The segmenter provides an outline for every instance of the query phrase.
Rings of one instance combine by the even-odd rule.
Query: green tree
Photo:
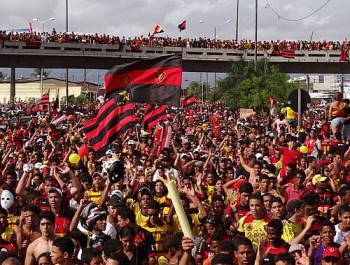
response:
[[[30,75],[36,77],[41,75],[41,68],[35,68],[34,70],[33,68],[33,73]],[[51,70],[43,68],[43,77],[45,78],[49,77],[49,76],[51,72]]]
[[[186,95],[194,95],[197,99],[201,100],[202,98],[202,92],[205,101],[208,95],[206,94],[210,93],[210,88],[207,83],[196,81],[192,81],[189,85],[186,90]]]
[[[288,82],[289,77],[286,73],[281,73],[277,67],[270,64],[265,59],[258,61],[256,69],[255,70],[254,63],[241,60],[233,63],[231,68],[226,78],[220,79],[218,81],[218,87],[213,96],[220,97],[223,99],[227,106],[235,108],[254,108],[258,110],[266,109],[270,106],[269,95],[273,96],[278,102],[286,102],[289,94],[293,90],[297,88],[297,84]]]

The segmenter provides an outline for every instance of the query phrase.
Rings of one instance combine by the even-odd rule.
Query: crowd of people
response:
[[[350,112],[347,101],[338,92],[328,108],[307,111],[302,118],[302,129],[297,129],[296,114],[289,105],[276,106],[272,101],[270,115],[256,113],[244,118],[239,111],[227,108],[221,103],[198,102],[190,107],[171,110],[164,121],[153,130],[172,126],[172,140],[162,149],[153,132],[143,130],[141,125],[127,130],[100,156],[90,147],[83,128],[84,121],[100,107],[98,101],[62,109],[55,117],[23,103],[14,104],[11,108],[21,108],[5,112],[0,119],[0,188],[1,192],[0,223],[0,264],[15,264],[36,265],[53,264],[114,265],[118,264],[147,265],[186,264],[237,265],[350,264],[350,136],[348,131]],[[193,233],[193,239],[185,236],[167,188],[167,183],[172,180],[176,182],[181,202]],[[138,105],[137,114],[141,121],[145,106]]]
[[[162,37],[151,35],[152,36],[126,37],[114,36],[106,34],[82,34],[71,32],[57,32],[54,28],[51,33],[47,32],[43,33],[39,32],[27,33],[21,33],[0,31],[0,47],[4,41],[19,41],[26,42],[31,45],[43,42],[64,43],[106,44],[118,46],[122,50],[125,45],[137,50],[143,47],[173,47],[196,48],[225,49],[252,50],[256,49],[254,41],[246,39],[240,40],[228,40],[214,39],[202,37],[196,38],[180,38]],[[340,51],[346,49],[349,44],[347,40],[341,41],[336,41],[292,40],[272,40],[270,41],[258,41],[258,51],[268,50],[275,51],[294,50],[307,51]]]

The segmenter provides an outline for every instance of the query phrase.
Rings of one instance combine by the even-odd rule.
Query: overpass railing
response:
[[[191,60],[209,60],[224,61],[237,60],[242,57],[245,60],[254,60],[254,50],[226,49],[193,48],[171,47],[149,47],[143,46],[138,50],[133,49],[126,44],[122,49],[119,45],[99,44],[75,43],[31,43],[12,41],[5,41],[0,48],[0,54],[19,54],[42,55],[71,56],[85,56],[118,57],[133,57],[142,58],[177,53],[182,53],[184,59]],[[258,58],[267,58],[271,61],[276,62],[339,62],[340,51],[318,51],[296,50],[294,58],[285,58],[281,56],[272,55],[272,50],[264,50],[257,53]]]

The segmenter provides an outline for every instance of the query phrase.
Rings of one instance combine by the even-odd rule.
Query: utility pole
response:
[[[66,104],[68,107],[68,103],[69,89],[68,90],[69,83],[68,79],[69,77],[69,72],[67,67],[66,69],[66,81],[65,79],[66,83]],[[69,26],[68,16],[69,12],[68,7],[68,0],[66,0],[66,33],[68,32]]]
[[[235,0],[237,1],[236,14],[236,33],[235,37],[237,42],[238,42],[238,36],[239,20],[239,0]]]
[[[255,70],[257,70],[257,52],[258,36],[258,0],[255,0],[255,47],[254,58]]]
[[[344,97],[344,76],[345,75],[341,74],[341,92]]]

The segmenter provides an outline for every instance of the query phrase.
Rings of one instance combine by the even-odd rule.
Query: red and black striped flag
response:
[[[166,112],[167,108],[167,105],[156,106],[152,104],[147,104],[146,108],[145,109],[145,114],[143,120],[144,127],[146,131],[151,132],[151,129],[157,125],[160,121],[166,120],[167,116]]]
[[[49,104],[49,90],[48,92],[43,94],[39,102],[40,105]]]
[[[189,96],[185,98],[181,101],[183,108],[189,107],[190,106],[196,103],[196,98],[192,95]]]
[[[178,106],[180,105],[180,100],[182,77],[182,56],[175,54],[137,61],[133,63],[114,66],[105,76],[104,80],[105,82],[106,96],[110,97],[123,90],[129,91],[131,102],[149,103],[161,105]]]
[[[178,29],[179,29],[181,33],[182,30],[186,30],[186,20],[185,20],[180,24],[178,25]]]
[[[116,140],[119,134],[130,128],[136,124],[138,120],[134,113],[134,107],[133,103],[127,103],[123,105],[117,102],[115,98],[111,98],[100,108],[96,116],[88,120],[84,124],[84,131],[92,147],[97,153],[98,155],[103,154],[108,148],[111,143]]]

